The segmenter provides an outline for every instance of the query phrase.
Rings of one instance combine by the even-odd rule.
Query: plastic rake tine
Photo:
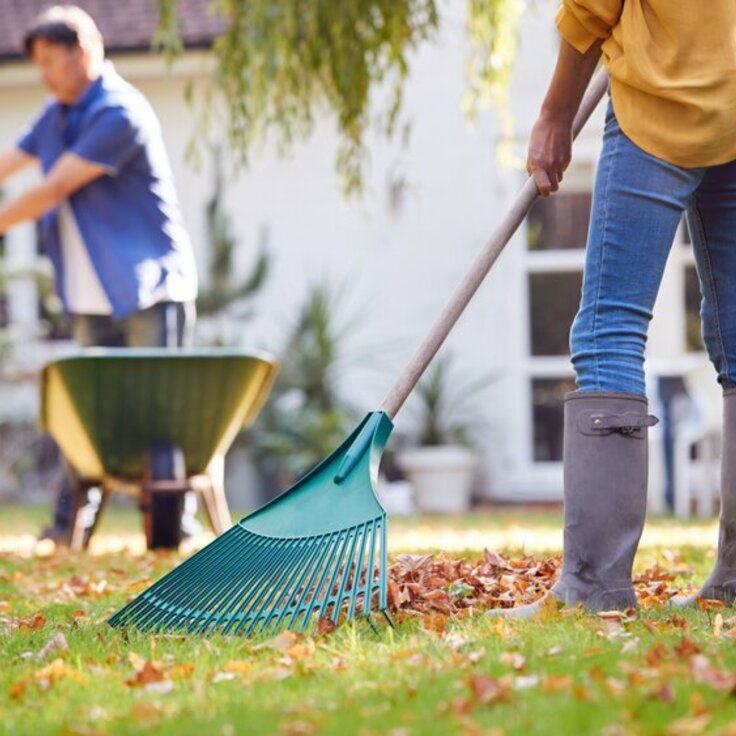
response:
[[[334,533],[321,540],[317,548],[317,555],[305,567],[302,578],[298,582],[274,624],[274,628],[278,630],[288,616],[290,624],[293,624],[304,602],[311,591],[314,580],[328,556]],[[300,590],[301,585],[301,594],[298,600],[294,602]],[[309,576],[305,583],[304,579],[309,572]]]
[[[274,560],[273,553],[277,551],[278,555],[288,556],[290,548],[278,549],[272,540],[265,540],[259,547],[259,554],[250,561],[250,565],[243,570],[239,570],[237,564],[232,569],[239,573],[231,578],[232,582],[220,591],[216,601],[210,601],[207,606],[214,609],[199,627],[198,633],[205,632],[210,623],[214,622],[213,630],[217,630],[224,621],[228,621],[234,616],[239,601],[246,599],[249,591],[261,583],[270,573]],[[218,609],[214,604],[220,601],[224,602],[229,600],[230,604]],[[196,631],[193,625],[191,630]],[[280,561],[281,557],[276,560]]]
[[[169,626],[173,626],[179,629],[184,629],[189,619],[196,616],[203,601],[207,596],[207,590],[201,583],[202,579],[212,580],[212,587],[216,589],[221,583],[223,576],[232,563],[224,565],[219,564],[216,556],[199,561],[199,564],[191,568],[186,579],[181,581],[180,590],[176,590],[176,582],[167,590],[156,591],[160,596],[170,598],[175,607],[165,613],[158,623],[164,629]],[[237,548],[237,535],[232,535],[223,547],[228,553]]]
[[[245,636],[250,635],[256,628],[267,605],[279,589],[278,586],[291,575],[301,562],[300,549],[303,540],[296,540],[291,554],[285,564],[285,569],[281,570],[276,566],[272,569],[272,574],[265,585],[261,584],[261,590],[256,592],[255,597],[247,610],[245,608],[246,602],[243,603],[243,612],[242,617],[234,631],[235,635],[240,633],[245,625],[250,622]],[[230,629],[226,626],[225,633]],[[254,612],[257,606],[258,610]]]
[[[308,572],[310,567],[320,552],[320,539],[309,539],[302,545],[308,549],[306,559],[298,558],[288,571],[288,576],[276,583],[267,598],[262,602],[260,610],[254,621],[264,620],[260,629],[264,630],[270,626],[270,619],[278,613],[274,610],[285,597],[291,598],[297,593],[293,589],[298,586]],[[281,610],[286,613],[286,607]],[[249,618],[246,613],[245,619]]]
[[[299,557],[299,546],[297,540],[289,540],[279,546],[274,542],[268,549],[267,553],[260,562],[257,572],[250,580],[245,580],[230,604],[226,613],[218,623],[223,635],[230,633],[233,628],[250,619],[252,612],[253,605],[264,596],[269,594],[277,580],[279,574],[284,574],[284,567],[288,570]]]
[[[207,595],[207,590],[201,583],[202,579],[212,580],[214,585],[218,585],[225,571],[215,555],[198,561],[195,556],[191,559],[199,564],[189,569],[187,578],[181,582],[180,589],[176,590],[176,581],[171,581],[171,586],[167,589],[155,591],[160,597],[169,596],[174,607],[167,611],[162,609],[158,618],[152,622],[164,629],[169,626],[173,626],[178,629],[184,629],[189,618],[196,616],[203,601]],[[223,545],[223,549],[229,552],[237,548],[237,534],[233,534]],[[229,568],[232,564],[232,557],[224,567]]]
[[[271,628],[278,629],[279,624],[289,610],[290,604],[298,593],[303,582],[320,551],[320,539],[315,539],[310,541],[312,549],[309,553],[307,558],[281,586],[273,602],[269,601],[268,609],[264,613],[262,629]],[[273,621],[274,617],[278,620]]]
[[[333,576],[331,577],[326,589],[327,591],[331,590],[336,573],[333,567],[335,559],[340,560],[348,543],[350,535],[348,530],[340,533],[331,548],[332,552],[340,544],[340,550],[336,558],[333,554],[332,560],[328,560],[321,571],[319,580],[314,587],[314,595],[309,603],[300,627],[302,632],[306,631],[315,609],[319,607],[319,596],[325,585],[325,581],[331,569],[333,569]],[[292,620],[296,626],[296,617]],[[318,621],[321,617],[322,616],[318,616]]]

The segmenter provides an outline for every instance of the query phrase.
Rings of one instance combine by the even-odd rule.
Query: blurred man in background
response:
[[[57,291],[71,322],[72,336],[82,346],[123,347],[179,347],[191,344],[197,292],[197,275],[192,249],[184,225],[160,126],[152,107],[140,92],[120,77],[104,57],[104,41],[93,19],[77,6],[56,6],[39,15],[25,37],[24,46],[52,97],[14,146],[0,154],[0,182],[31,164],[39,164],[43,174],[41,182],[0,206],[0,235],[20,222],[40,219],[42,246],[54,265]],[[67,483],[58,498],[53,524],[43,534],[59,543],[68,545],[77,508],[71,484]],[[88,524],[94,520],[94,508],[87,508]]]

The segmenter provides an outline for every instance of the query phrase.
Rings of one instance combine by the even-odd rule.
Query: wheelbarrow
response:
[[[277,361],[267,354],[230,349],[92,348],[46,365],[41,378],[41,426],[56,440],[66,461],[74,490],[72,549],[85,548],[113,492],[126,492],[139,498],[148,548],[175,548],[181,540],[181,519],[185,494],[192,489],[200,495],[212,530],[219,536],[232,525],[224,487],[224,457],[240,429],[251,425],[267,398],[279,367]],[[92,526],[85,526],[83,510],[89,489],[98,488],[101,494],[99,508]]]

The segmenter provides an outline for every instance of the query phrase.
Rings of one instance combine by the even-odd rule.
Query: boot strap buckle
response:
[[[645,435],[643,429],[656,425],[659,420],[651,415],[632,413],[616,414],[592,410],[583,412],[579,415],[578,426],[581,432],[588,435],[608,435],[616,432],[623,436],[642,439]]]

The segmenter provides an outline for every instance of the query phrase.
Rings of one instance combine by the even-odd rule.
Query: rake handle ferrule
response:
[[[362,459],[364,455],[369,448],[373,439],[375,433],[376,427],[380,421],[380,415],[375,412],[365,424],[358,435],[345,454],[333,480],[338,485],[344,481],[350,473]]]
[[[511,208],[474,261],[469,271],[448,302],[431,329],[391,389],[379,409],[392,420],[416,385],[498,257],[514,234],[539,196],[534,180],[530,177],[515,200]],[[586,93],[573,123],[573,138],[576,138],[603,96],[608,85],[608,73],[602,69],[594,79]]]

